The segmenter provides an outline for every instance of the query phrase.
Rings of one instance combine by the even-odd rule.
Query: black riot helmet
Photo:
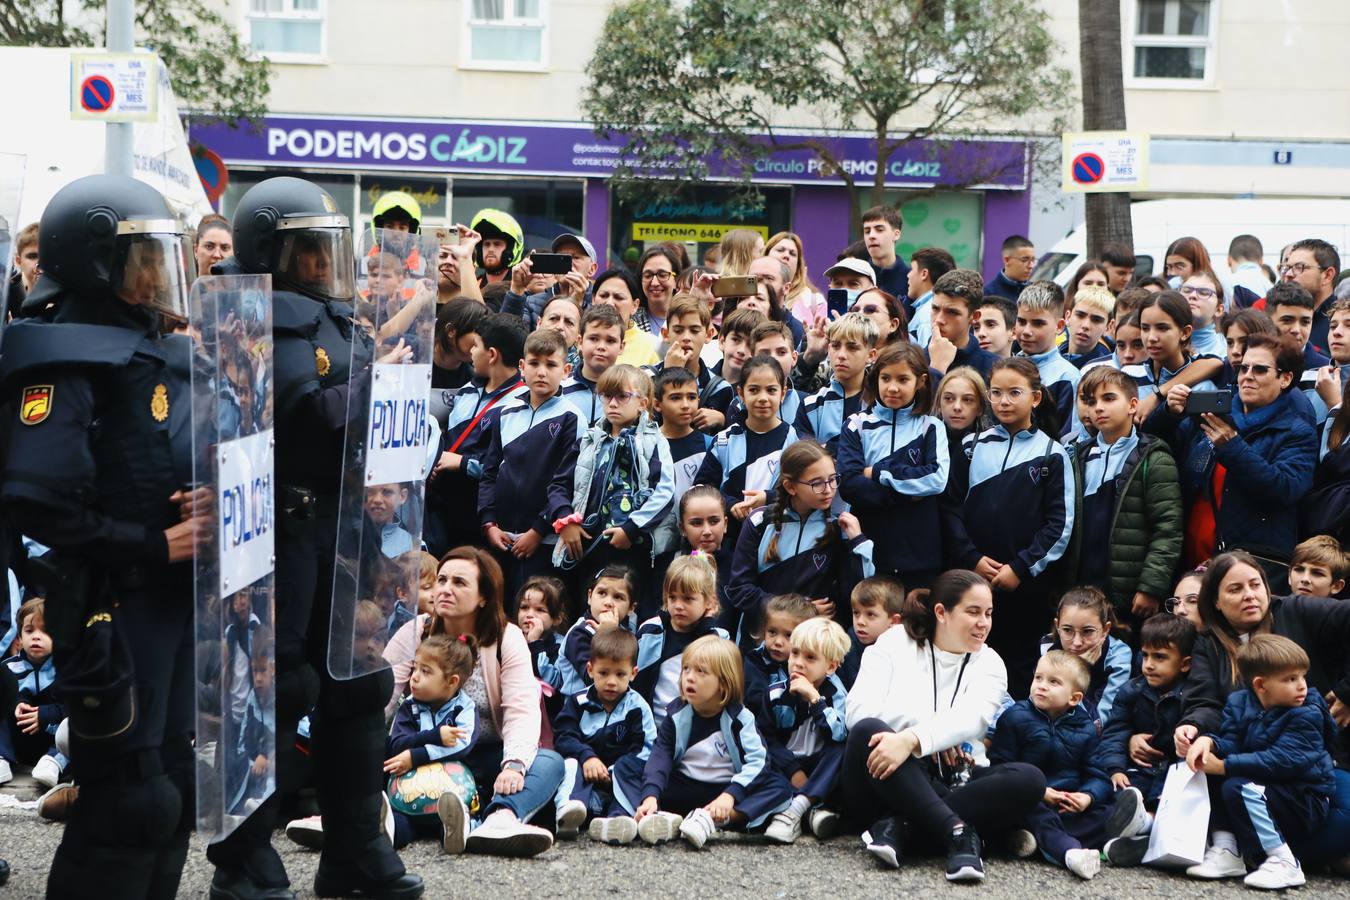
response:
[[[233,229],[235,256],[243,271],[250,274],[271,274],[276,287],[293,291],[318,300],[353,301],[355,294],[355,265],[349,219],[340,213],[331,195],[316,185],[296,177],[280,176],[263,181],[248,190],[240,199],[234,212]]]
[[[133,306],[146,307],[181,321],[187,318],[187,293],[195,274],[195,261],[183,230],[170,206],[158,191],[142,182],[127,176],[95,175],[78,179],[55,193],[45,208],[39,226],[39,264],[42,274],[24,306],[39,305],[68,292],[119,300]]]

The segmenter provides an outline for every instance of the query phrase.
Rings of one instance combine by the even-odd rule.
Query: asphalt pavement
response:
[[[1047,898],[1065,894],[1078,898],[1250,898],[1255,895],[1238,881],[1217,884],[1198,882],[1145,869],[1115,870],[1106,868],[1090,883],[1041,861],[986,860],[987,878],[981,889],[947,884],[939,858],[911,860],[900,871],[882,869],[862,850],[856,837],[843,836],[822,845],[808,836],[788,848],[747,841],[714,843],[697,852],[678,842],[654,848],[643,846],[613,847],[597,844],[582,836],[532,860],[510,860],[468,855],[448,859],[434,842],[420,841],[403,851],[404,862],[428,882],[427,898],[577,898],[606,896],[803,898],[814,897],[888,897],[911,892],[957,895],[978,890],[982,896]],[[47,869],[63,826],[41,820],[34,811],[0,807],[0,854],[9,859],[13,870],[9,886],[0,890],[0,900],[42,897]],[[312,882],[319,854],[292,846],[279,831],[275,839],[299,896],[313,897]],[[213,872],[195,835],[179,896],[205,898]],[[1350,881],[1315,875],[1301,891],[1306,898],[1350,898]],[[12,787],[3,793],[27,799],[33,794]]]

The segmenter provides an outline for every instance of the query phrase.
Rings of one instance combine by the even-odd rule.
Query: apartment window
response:
[[[545,32],[546,28],[546,0],[468,0],[465,5],[467,14],[467,52],[464,57],[468,66],[481,68],[539,70],[546,66]]]
[[[324,57],[326,50],[326,0],[248,0],[247,13],[249,47],[256,54],[277,61],[317,61]]]
[[[1136,0],[1128,50],[1134,57],[1125,64],[1137,86],[1156,83],[1162,86],[1193,86],[1212,82],[1217,32],[1217,0]]]

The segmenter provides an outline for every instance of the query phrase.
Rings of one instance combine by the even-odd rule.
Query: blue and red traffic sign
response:
[[[92,113],[105,113],[113,106],[115,95],[113,84],[109,79],[101,75],[91,75],[82,82],[80,88],[80,102],[83,109]]]
[[[1072,162],[1071,171],[1073,180],[1079,184],[1089,185],[1098,183],[1104,175],[1105,166],[1101,157],[1095,153],[1087,152],[1077,155]]]

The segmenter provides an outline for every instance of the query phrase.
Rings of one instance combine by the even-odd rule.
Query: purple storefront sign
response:
[[[607,179],[622,160],[620,143],[599,138],[586,126],[479,122],[267,116],[260,132],[218,124],[190,126],[190,137],[217,153],[229,164],[308,168],[424,170],[430,172],[537,175]],[[1028,185],[1027,143],[1015,140],[952,141],[913,141],[894,153],[887,165],[886,184],[898,188],[948,185],[995,190],[1024,190]],[[837,173],[825,172],[816,154],[807,149],[778,152],[758,165],[755,180],[769,183],[815,185],[843,184]],[[791,135],[779,138],[781,144],[810,140],[824,145],[861,184],[871,185],[876,168],[874,141],[868,138]]]

